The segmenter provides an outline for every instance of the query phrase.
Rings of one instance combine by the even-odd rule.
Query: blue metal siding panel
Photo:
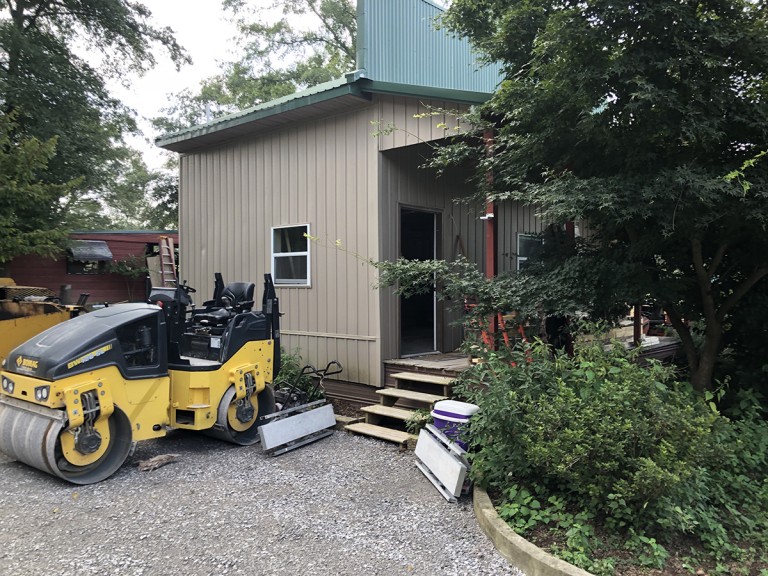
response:
[[[501,78],[501,66],[497,64],[481,66],[468,40],[449,35],[447,31],[435,29],[435,21],[444,11],[427,0],[359,0],[358,22],[360,49],[358,67],[365,69],[365,77],[377,81],[428,87],[491,93],[495,90]]]

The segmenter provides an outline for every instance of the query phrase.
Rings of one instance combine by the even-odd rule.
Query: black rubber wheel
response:
[[[276,409],[276,405],[274,389],[271,385],[267,385],[264,390],[257,395],[258,407],[258,414],[256,426],[258,427],[264,423],[264,417],[274,413]]]

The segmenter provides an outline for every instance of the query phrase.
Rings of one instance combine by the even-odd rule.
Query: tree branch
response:
[[[697,238],[691,239],[692,258],[695,272],[699,286],[703,309],[705,318],[708,324],[713,325],[718,321],[717,314],[712,293],[711,279],[707,272],[703,258],[703,252],[701,239]]]
[[[333,39],[333,41],[326,39],[320,40],[338,49],[345,53],[349,57],[353,57],[349,53],[346,45],[342,38],[337,34],[333,26],[333,22],[323,16],[317,7],[315,3],[310,3],[310,9],[321,21],[325,29],[329,32]]]
[[[689,329],[682,317],[669,302],[663,303],[664,309],[669,317],[672,324],[680,339],[689,364],[689,369],[692,374],[698,368],[698,358],[697,349]]]
[[[768,267],[759,267],[754,270],[750,276],[735,289],[723,303],[717,313],[717,320],[722,322],[727,314],[744,295],[759,281],[768,274]]]
[[[715,275],[715,273],[721,264],[725,254],[728,248],[728,244],[721,244],[718,248],[713,258],[707,273],[710,279]]]

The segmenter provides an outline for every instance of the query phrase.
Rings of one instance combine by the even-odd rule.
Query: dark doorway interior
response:
[[[408,298],[401,298],[400,307],[401,347],[400,352],[401,356],[406,356],[436,351],[436,333],[435,300],[433,293],[412,296]],[[436,213],[404,208],[401,211],[401,230],[400,237],[401,257],[408,259],[427,260],[437,258],[436,241],[438,218]]]

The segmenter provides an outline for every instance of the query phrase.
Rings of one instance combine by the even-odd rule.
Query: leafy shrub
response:
[[[300,350],[296,349],[290,352],[282,348],[281,351],[281,363],[280,372],[273,382],[275,390],[291,390],[302,395],[306,394],[308,396],[301,402],[307,402],[317,400],[323,398],[324,394],[322,390],[316,387],[310,373],[306,373],[302,375],[302,370],[306,365],[301,356]]]
[[[430,410],[424,409],[414,409],[411,415],[405,422],[406,431],[412,434],[418,434],[420,430],[426,426],[427,424],[432,422],[432,418]]]
[[[733,422],[720,415],[688,385],[674,381],[673,371],[654,362],[642,368],[620,345],[606,346],[597,341],[577,345],[574,357],[555,355],[543,343],[490,353],[464,375],[456,391],[482,408],[472,419],[473,474],[478,482],[501,495],[500,514],[522,534],[542,523],[571,532],[566,548],[580,566],[595,570],[588,544],[575,544],[574,536],[591,537],[583,527],[574,532],[573,525],[583,526],[587,518],[594,518],[611,533],[623,534],[641,562],[660,568],[667,556],[662,544],[677,533],[696,536],[713,556],[738,553],[734,543],[745,540],[765,546],[768,520],[768,426],[756,409],[745,418]]]

